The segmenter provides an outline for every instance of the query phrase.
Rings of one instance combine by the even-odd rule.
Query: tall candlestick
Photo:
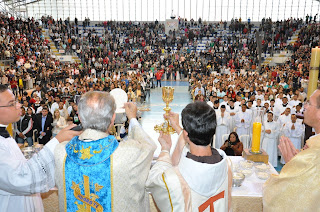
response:
[[[261,128],[262,124],[259,122],[254,122],[253,125],[252,143],[251,151],[254,153],[260,153],[260,144],[261,132]]]
[[[308,98],[309,99],[313,92],[317,89],[318,85],[319,68],[320,60],[320,48],[316,47],[317,48],[312,48],[311,57],[310,67],[309,74],[308,92],[307,96]]]

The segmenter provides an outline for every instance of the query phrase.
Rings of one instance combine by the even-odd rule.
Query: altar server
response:
[[[230,132],[230,127],[229,129],[231,119],[229,114],[226,110],[226,109],[225,105],[222,105],[220,109],[221,110],[216,113],[217,120],[217,124],[215,140],[215,148],[218,149],[221,147],[224,142],[221,137],[225,134],[229,134]]]
[[[262,145],[262,149],[266,151],[269,157],[269,161],[275,168],[277,165],[277,146],[278,128],[278,124],[274,121],[273,120],[273,114],[272,112],[268,112],[267,115],[267,119],[264,123],[262,128],[263,130],[263,136]]]
[[[291,120],[290,112],[291,110],[290,108],[286,108],[286,109],[283,115],[280,116],[277,121],[279,126],[279,128],[282,134],[286,123],[290,122]]]
[[[211,148],[210,145],[216,130],[216,115],[212,108],[205,103],[201,102],[197,102],[186,105],[181,114],[183,129],[179,126],[179,119],[169,118],[171,124],[180,136],[172,157],[169,153],[172,144],[170,135],[160,134],[159,139],[162,150],[157,161],[150,171],[147,182],[147,190],[151,192],[154,199],[160,211],[166,212],[171,211],[220,211],[226,212],[230,210],[230,205],[228,202],[231,196],[231,185],[232,179],[230,167],[228,166],[227,157],[224,151],[219,149]]]
[[[230,114],[230,123],[229,125],[230,131],[233,131],[235,127],[235,116],[238,111],[239,113],[239,107],[234,105],[236,104],[235,103],[233,99],[231,99],[230,101],[229,99],[229,103],[226,107],[226,111]]]
[[[277,110],[279,115],[282,115],[286,109],[286,108],[290,108],[291,113],[292,111],[292,107],[288,104],[288,100],[286,96],[285,95],[282,99],[282,104],[276,104],[276,110]]]
[[[301,145],[302,137],[304,130],[304,128],[302,124],[298,122],[297,123],[297,118],[295,114],[292,114],[291,117],[291,121],[287,122],[284,127],[283,132],[284,130],[284,135],[289,138],[295,147],[297,149],[301,149]]]
[[[237,127],[236,131],[239,137],[242,135],[249,135],[250,133],[250,128],[252,121],[252,117],[250,113],[245,110],[247,110],[247,106],[246,105],[242,105],[241,110],[236,115],[235,119],[236,127]]]

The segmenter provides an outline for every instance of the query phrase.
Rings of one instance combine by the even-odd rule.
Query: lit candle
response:
[[[312,48],[311,58],[309,74],[308,92],[307,96],[308,98],[309,99],[313,92],[317,89],[318,85],[319,68],[320,60],[320,48],[316,47],[317,48]]]
[[[259,153],[260,151],[260,144],[261,132],[261,128],[262,124],[259,122],[254,122],[253,125],[252,143],[251,151],[254,153]]]

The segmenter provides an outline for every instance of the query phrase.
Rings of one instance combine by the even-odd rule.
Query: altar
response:
[[[257,177],[255,173],[254,173],[250,176],[245,178],[245,179],[240,187],[232,187],[232,211],[235,212],[243,212],[241,211],[251,212],[249,211],[256,212],[263,211],[262,195],[263,189],[263,185],[266,181],[267,180],[262,180]],[[229,156],[229,157],[232,162],[232,164],[236,164],[240,162],[246,160],[240,156]],[[278,175],[278,173],[270,163],[268,164],[269,168],[269,173],[272,174]]]

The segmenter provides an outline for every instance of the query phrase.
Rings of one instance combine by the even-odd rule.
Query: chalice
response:
[[[174,99],[173,95],[174,93],[174,89],[173,87],[165,86],[166,87],[162,87],[162,98],[165,103],[166,103],[166,107],[162,109],[165,111],[166,116],[168,116],[170,111],[171,111],[171,107],[170,109],[169,104]],[[161,124],[155,126],[154,129],[157,132],[162,132],[165,134],[171,134],[175,133],[175,131],[170,124],[168,119],[165,119],[165,122]]]

